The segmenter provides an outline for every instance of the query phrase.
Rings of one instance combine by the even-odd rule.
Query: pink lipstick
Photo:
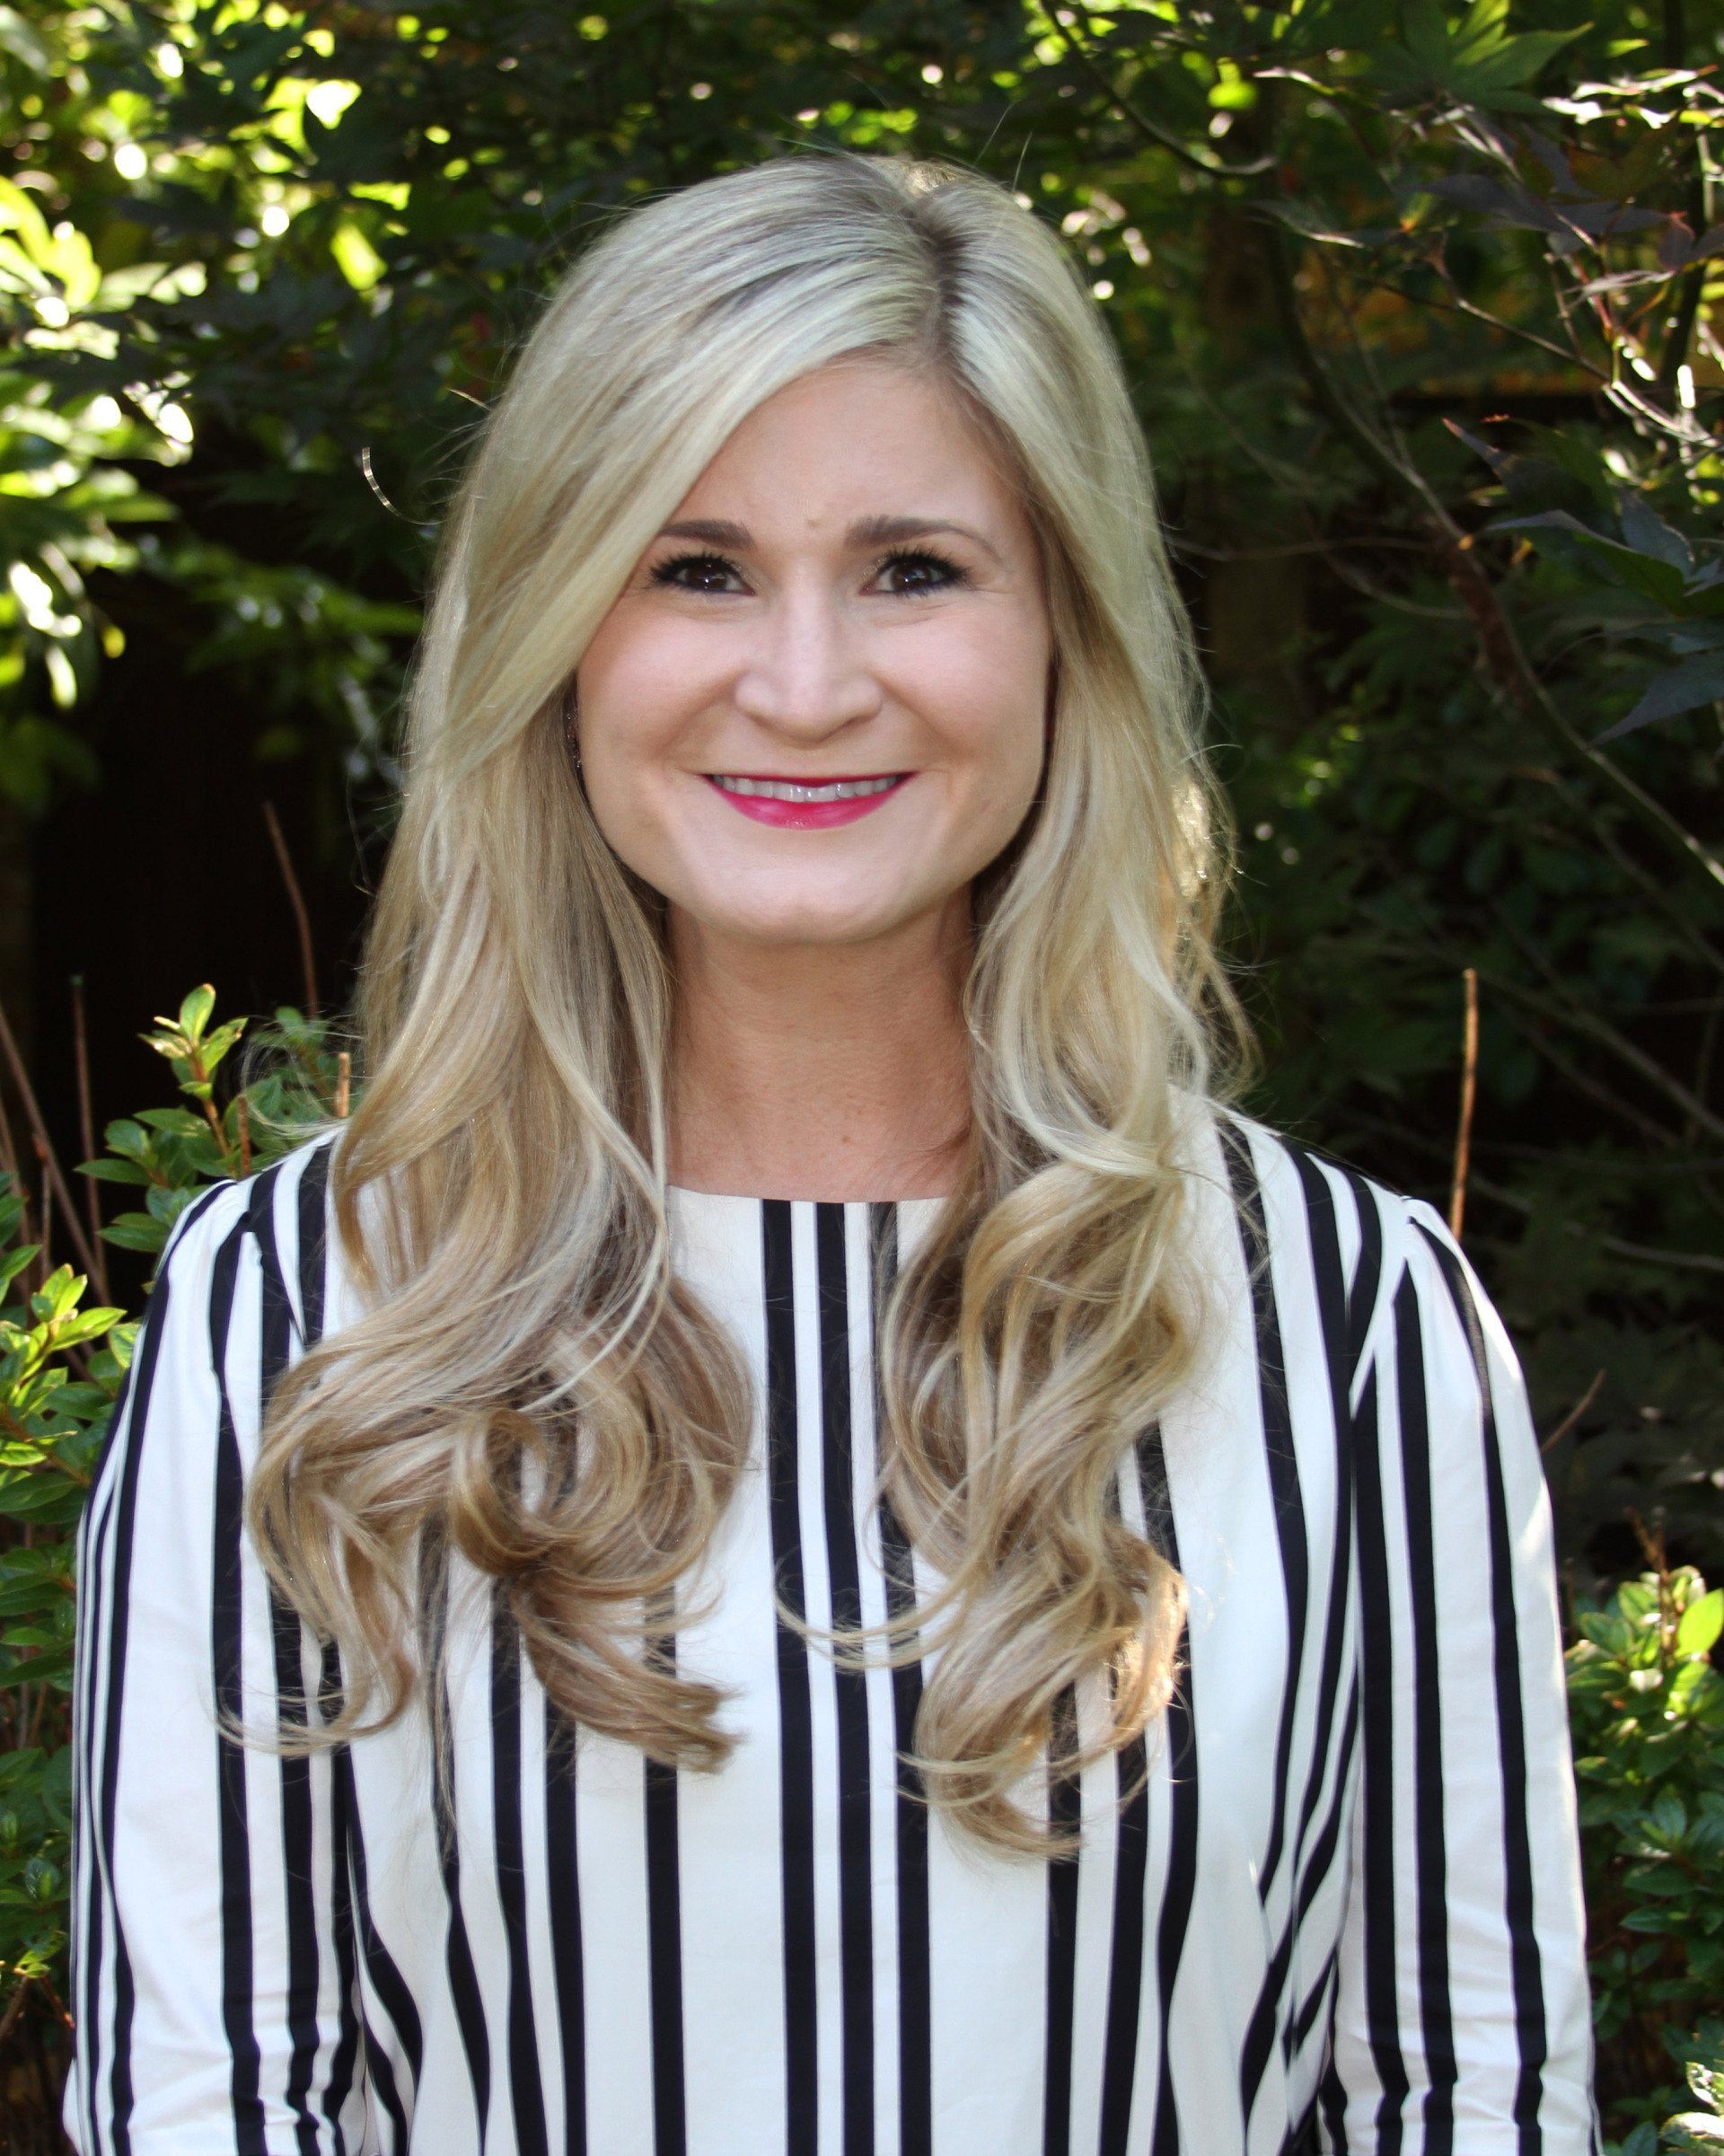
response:
[[[912,773],[850,774],[838,779],[815,781],[775,774],[706,774],[708,781],[730,805],[758,822],[786,829],[817,830],[850,823],[873,811],[899,790]],[[785,798],[778,795],[737,790],[736,780],[749,786],[773,785],[796,788],[800,798]],[[839,785],[866,787],[871,790],[853,794],[818,796]]]

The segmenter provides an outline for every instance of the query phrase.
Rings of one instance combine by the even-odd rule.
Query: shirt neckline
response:
[[[902,1197],[866,1195],[842,1201],[816,1199],[799,1193],[790,1198],[777,1198],[760,1193],[741,1193],[709,1192],[667,1182],[666,1192],[674,1200],[699,1204],[761,1205],[770,1203],[861,1204],[932,1207],[946,1202],[946,1193]]]

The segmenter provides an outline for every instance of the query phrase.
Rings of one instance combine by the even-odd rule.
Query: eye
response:
[[[677,556],[655,564],[650,573],[650,581],[655,585],[708,594],[717,593],[722,579],[741,575],[734,563],[723,557],[708,552],[698,552]]]
[[[926,550],[893,550],[880,559],[875,575],[898,575],[904,580],[897,586],[901,595],[924,595],[958,587],[969,582],[968,573],[962,566],[941,554]]]

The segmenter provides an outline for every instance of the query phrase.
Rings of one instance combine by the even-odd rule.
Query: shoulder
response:
[[[242,1269],[260,1277],[263,1307],[280,1303],[301,1338],[321,1332],[329,1290],[329,1179],[332,1155],[340,1136],[339,1130],[316,1131],[267,1166],[243,1177],[224,1178],[194,1195],[174,1220],[154,1273],[148,1310],[172,1303],[183,1307],[189,1301],[207,1305],[216,1316],[225,1316]]]
[[[1268,1282],[1260,1294],[1307,1303],[1356,1383],[1371,1363],[1400,1296],[1410,1287],[1462,1292],[1489,1310],[1475,1276],[1441,1216],[1427,1200],[1409,1194],[1309,1143],[1230,1107],[1208,1104],[1194,1123],[1192,1157],[1197,1175],[1227,1201],[1253,1278]]]
[[[164,1536],[205,1513],[242,1423],[251,1428],[266,1385],[303,1343],[320,1335],[328,1293],[326,1192],[330,1153],[339,1133],[323,1131],[302,1141],[277,1161],[243,1178],[222,1178],[197,1192],[175,1217],[163,1249],[92,1471],[83,1520],[106,1518],[117,1491],[126,1508],[156,1504],[154,1531]]]

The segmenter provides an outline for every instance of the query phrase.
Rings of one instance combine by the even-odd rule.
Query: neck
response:
[[[670,941],[677,989],[670,1088],[670,1180],[691,1189],[831,1200],[943,1195],[956,1184],[971,1116],[968,1049],[960,1001],[970,955],[968,893],[936,918],[910,924],[892,936],[855,944],[785,945],[722,939],[673,913]]]

